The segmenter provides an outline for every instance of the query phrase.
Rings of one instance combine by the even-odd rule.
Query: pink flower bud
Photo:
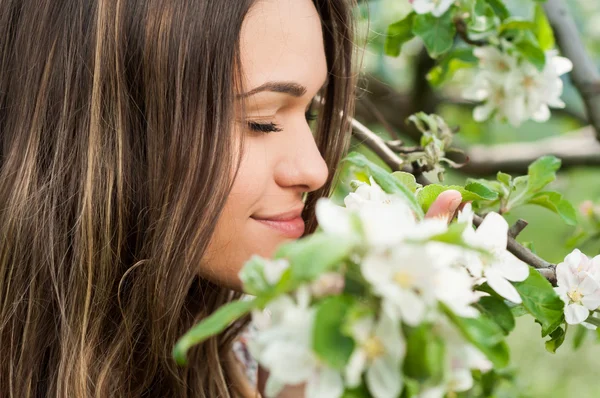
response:
[[[316,297],[321,297],[340,294],[343,291],[345,284],[343,275],[337,273],[332,272],[321,275],[316,281],[311,284],[310,289],[312,294]]]
[[[585,200],[585,201],[581,203],[579,207],[579,211],[585,216],[590,216],[593,214],[594,208],[593,202],[590,200]]]

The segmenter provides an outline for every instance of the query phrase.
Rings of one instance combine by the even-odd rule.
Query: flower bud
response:
[[[330,272],[322,275],[314,282],[310,285],[310,289],[313,296],[318,297],[322,297],[330,295],[335,295],[340,293],[343,291],[345,284],[343,275],[338,273]]]

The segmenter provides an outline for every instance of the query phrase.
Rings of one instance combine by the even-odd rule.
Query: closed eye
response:
[[[248,127],[252,130],[258,132],[264,133],[279,132],[284,129],[279,125],[271,122],[267,123],[248,122]],[[307,122],[309,122],[317,119],[317,114],[312,111],[312,101],[311,106],[305,113],[305,117]]]

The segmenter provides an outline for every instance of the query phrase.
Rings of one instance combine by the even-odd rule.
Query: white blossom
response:
[[[508,224],[504,218],[496,213],[492,212],[487,215],[476,231],[471,228],[473,216],[472,208],[469,203],[462,211],[459,217],[459,221],[468,223],[464,233],[465,240],[472,245],[486,250],[490,253],[491,257],[483,255],[471,255],[466,258],[466,267],[474,277],[487,282],[491,288],[504,298],[518,304],[522,302],[521,298],[516,289],[510,282],[517,282],[525,280],[529,274],[529,266],[518,259],[511,253],[506,250],[507,242]]]
[[[572,253],[566,258],[564,262],[559,263],[556,268],[557,282],[558,286],[554,289],[565,303],[565,319],[568,324],[578,324],[584,322],[588,317],[591,311],[596,310],[600,305],[600,283],[593,276],[590,272],[590,263],[589,259],[582,261],[584,255],[578,251]]]
[[[455,0],[412,0],[411,2],[413,6],[414,11],[418,14],[424,14],[431,13],[433,16],[438,17],[442,15],[453,5]]]
[[[600,256],[596,256],[592,260],[578,249],[575,249],[565,257],[564,261],[557,265],[561,267],[565,266],[581,280],[589,275],[600,284]]]
[[[355,192],[349,194],[344,200],[346,207],[341,207],[334,204],[328,199],[322,198],[318,200],[316,208],[317,219],[321,228],[328,233],[347,236],[357,234],[356,229],[353,225],[353,218],[359,221],[365,243],[373,248],[383,248],[395,246],[408,239],[413,240],[424,240],[447,231],[447,221],[437,218],[418,221],[413,212],[403,198],[398,195],[385,193],[371,176],[370,184],[361,183]]]
[[[295,299],[285,294],[279,297],[268,305],[264,312],[253,311],[253,321],[259,330],[253,338],[249,341],[248,346],[250,352],[256,360],[270,372],[265,391],[266,397],[275,397],[287,385],[295,385],[306,382],[306,397],[327,397],[336,398],[341,396],[343,392],[343,381],[340,373],[321,364],[312,351],[312,336],[315,313],[315,309],[310,306],[310,294],[307,288],[300,288],[296,294]]]
[[[349,360],[345,370],[346,382],[349,387],[355,387],[360,384],[362,374],[366,371],[366,382],[370,392],[376,398],[397,397],[401,391],[403,382],[400,366],[406,351],[405,342],[399,328],[398,322],[382,314],[376,323],[372,315],[365,316],[354,322],[351,327],[352,335],[356,343],[356,347]]]
[[[556,50],[546,52],[546,60],[544,68],[541,72],[532,64],[525,60],[520,60],[515,56],[492,46],[474,48],[474,54],[479,60],[479,69],[474,79],[471,87],[464,92],[463,96],[467,99],[485,102],[474,109],[473,116],[476,121],[486,121],[494,112],[497,119],[507,119],[511,125],[517,126],[530,118],[539,122],[547,121],[550,116],[549,107],[562,108],[566,105],[560,98],[563,91],[563,83],[560,76],[572,70],[572,62],[566,58],[558,56]]]
[[[456,314],[462,317],[476,317],[479,313],[472,305],[478,301],[482,296],[481,292],[474,291],[474,280],[469,274],[465,268],[449,267],[441,267],[435,274],[433,282],[435,286],[435,294],[437,299],[442,302]]]
[[[550,112],[549,107],[560,108],[564,108],[565,104],[560,98],[563,91],[563,83],[560,76],[571,71],[573,66],[570,60],[566,58],[558,56],[556,50],[546,52],[546,62],[544,68],[541,72],[531,63],[522,61],[519,68],[512,69],[509,74],[506,81],[507,90],[509,91],[511,100],[525,105],[525,116],[539,122],[546,122],[550,117]]]
[[[464,98],[475,101],[483,101],[483,104],[474,108],[473,115],[474,119],[479,122],[487,120],[495,111],[497,119],[507,118],[511,124],[519,125],[525,118],[523,104],[519,103],[520,98],[515,99],[511,98],[505,83],[510,72],[516,68],[517,62],[516,58],[501,51],[497,48],[492,46],[478,47],[474,49],[473,53],[479,60],[479,69],[473,81],[473,83],[463,94]]]
[[[370,283],[375,294],[383,298],[383,309],[387,314],[395,319],[401,319],[408,325],[416,326],[425,318],[426,310],[436,301],[432,281],[435,274],[435,267],[430,266],[435,259],[430,258],[427,252],[418,246],[400,246],[384,252],[371,253],[364,258],[361,264],[361,271],[366,280]]]
[[[425,388],[417,398],[444,398],[448,392],[461,392],[469,390],[473,387],[474,381],[472,375],[472,370],[479,370],[482,372],[486,372],[492,369],[493,365],[489,359],[484,354],[471,344],[466,341],[458,332],[455,327],[448,322],[445,318],[439,318],[435,325],[435,329],[438,335],[443,336],[446,345],[445,366],[446,370],[444,379],[442,383],[436,386]]]

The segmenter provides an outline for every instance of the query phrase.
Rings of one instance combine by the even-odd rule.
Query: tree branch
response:
[[[516,239],[519,234],[523,231],[523,229],[527,227],[528,223],[528,222],[522,219],[518,219],[510,228],[509,230],[509,234],[511,237]]]
[[[596,131],[596,138],[600,141],[600,72],[593,61],[588,54],[582,41],[578,31],[576,22],[570,14],[567,6],[563,0],[547,0],[543,5],[544,10],[553,29],[559,46],[563,54],[573,62],[573,69],[571,73],[572,81],[580,93],[585,104],[588,118],[590,123]]]
[[[366,145],[382,158],[383,161],[394,171],[400,170],[412,172],[420,183],[426,186],[429,182],[418,169],[416,170],[409,166],[405,165],[401,159],[392,151],[378,135],[371,131],[355,119],[352,119],[353,133],[362,143]],[[521,245],[513,237],[507,236],[507,250],[524,262],[537,269],[540,269],[542,274],[552,283],[556,283],[555,266],[539,257],[529,250]],[[475,215],[474,220],[474,225],[479,226],[483,220],[480,216]]]
[[[352,119],[353,135],[359,140],[361,144],[364,144],[372,150],[394,171],[405,171],[410,172],[411,168],[404,165],[404,163],[401,158],[396,155],[385,143],[385,141],[354,118]]]
[[[575,166],[600,166],[600,142],[596,141],[594,129],[589,126],[572,133],[531,142],[523,142],[488,146],[484,145],[472,145],[465,150],[470,161],[460,170],[466,174],[483,176],[493,174],[500,170],[509,173],[523,173],[527,172],[528,165],[538,158],[544,155],[553,155],[561,159],[563,169]]]

